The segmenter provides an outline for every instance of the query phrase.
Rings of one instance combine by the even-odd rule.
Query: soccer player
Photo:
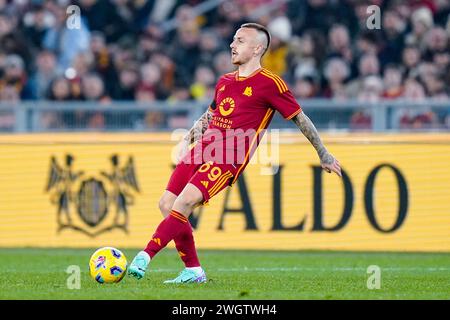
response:
[[[283,117],[294,122],[316,150],[323,169],[341,176],[340,164],[327,150],[323,144],[314,125],[301,109],[285,83],[280,77],[261,67],[261,58],[270,46],[270,34],[264,26],[254,23],[245,23],[237,30],[230,46],[232,63],[237,66],[237,71],[221,76],[216,85],[215,96],[209,108],[195,124],[184,139],[184,153],[172,174],[166,189],[159,202],[160,209],[165,218],[161,222],[144,250],[139,252],[130,265],[128,273],[138,279],[142,278],[150,262],[160,250],[164,248],[170,241],[174,240],[176,248],[186,267],[175,279],[165,281],[165,283],[201,283],[207,280],[206,275],[200,264],[196,251],[192,230],[188,217],[197,206],[207,202],[222,190],[236,182],[250,160],[265,130],[271,121],[275,111],[280,112]]]

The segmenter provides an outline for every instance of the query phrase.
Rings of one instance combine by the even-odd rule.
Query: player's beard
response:
[[[245,57],[241,52],[239,55],[239,53],[234,56],[232,54],[231,59],[231,61],[233,65],[239,66],[244,64],[248,62],[251,59],[245,59]]]
[[[242,64],[243,63],[239,60],[239,56],[238,54],[234,55],[232,53],[231,58],[231,63],[234,65],[238,66]]]

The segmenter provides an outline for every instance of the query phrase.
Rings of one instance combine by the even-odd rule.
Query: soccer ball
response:
[[[99,283],[116,283],[121,281],[125,275],[127,267],[127,260],[124,254],[119,250],[115,248],[111,247],[102,247],[94,252],[90,259],[89,266],[90,273],[91,277]]]

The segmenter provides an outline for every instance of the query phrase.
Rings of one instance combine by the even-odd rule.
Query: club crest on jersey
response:
[[[222,100],[219,105],[219,110],[222,116],[229,116],[234,110],[235,106],[235,102],[231,97],[227,97]]]
[[[243,94],[244,95],[249,97],[252,96],[252,87],[248,86],[247,86],[244,91]]]

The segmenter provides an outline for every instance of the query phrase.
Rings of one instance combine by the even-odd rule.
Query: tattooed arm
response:
[[[188,133],[184,138],[184,139],[188,144],[189,145],[199,140],[208,127],[210,122],[212,118],[212,112],[208,109],[195,123]]]
[[[322,168],[329,172],[333,171],[341,177],[341,170],[340,166],[339,161],[332,156],[327,150],[323,144],[315,127],[311,120],[303,113],[305,112],[301,112],[292,119],[297,126],[314,147],[316,150],[320,159]]]
[[[189,146],[196,142],[200,140],[203,134],[207,129],[212,118],[212,112],[208,109],[195,123],[183,139],[181,143],[180,148],[178,153],[177,162],[184,156],[189,149]]]

